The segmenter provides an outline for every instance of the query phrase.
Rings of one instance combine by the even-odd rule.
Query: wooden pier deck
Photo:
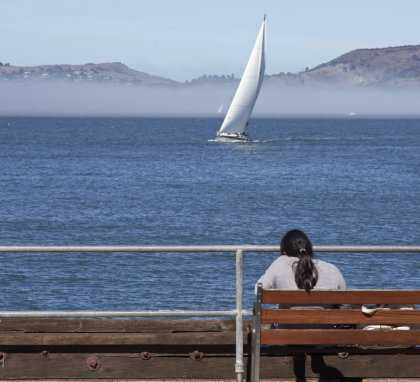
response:
[[[225,320],[99,319],[1,318],[0,323],[0,380],[174,380],[235,380],[235,320]],[[328,348],[320,350],[285,347],[279,348],[262,349],[261,379],[292,380],[306,378],[336,379],[383,378],[412,378],[420,376],[420,352],[417,348],[380,350],[346,349]],[[249,373],[250,321],[244,321],[244,354]]]

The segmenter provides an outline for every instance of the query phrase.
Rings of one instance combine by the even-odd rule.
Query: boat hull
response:
[[[224,134],[219,134],[221,135],[217,135],[215,140],[216,142],[227,143],[245,143],[250,142],[250,139],[245,135],[240,135],[234,134],[236,135]]]

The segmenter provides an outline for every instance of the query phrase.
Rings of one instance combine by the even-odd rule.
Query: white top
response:
[[[264,289],[299,289],[296,284],[293,264],[298,261],[298,257],[292,257],[285,255],[281,255],[274,261],[260,278],[257,283],[262,283]],[[336,266],[330,263],[315,258],[313,261],[318,272],[318,281],[314,288],[315,289],[334,289],[342,290],[346,289],[346,283],[342,274]]]

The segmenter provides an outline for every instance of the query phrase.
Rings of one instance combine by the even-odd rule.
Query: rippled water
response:
[[[57,244],[277,244],[280,235],[290,228],[299,227],[306,230],[316,244],[420,244],[420,119],[258,119],[253,121],[251,133],[258,142],[249,144],[220,144],[210,141],[221,121],[214,119],[0,118],[0,245]],[[226,308],[232,306],[234,293],[234,257],[230,254],[163,255],[149,254],[1,254],[0,277],[2,284],[0,309],[85,309]],[[325,255],[319,256],[339,265],[351,287],[420,287],[420,255]],[[248,253],[245,257],[246,271],[246,305],[251,306],[252,285],[276,255]]]

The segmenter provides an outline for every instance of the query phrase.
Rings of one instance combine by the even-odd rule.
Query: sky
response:
[[[141,71],[183,81],[205,74],[233,74],[240,77],[254,42],[258,28],[265,12],[267,16],[267,56],[266,73],[272,74],[284,71],[298,71],[315,66],[353,49],[415,44],[420,44],[420,0],[355,0],[349,1],[327,0],[228,0],[197,1],[192,0],[0,0],[0,62],[9,62],[15,65],[70,64],[110,62],[119,61]]]

